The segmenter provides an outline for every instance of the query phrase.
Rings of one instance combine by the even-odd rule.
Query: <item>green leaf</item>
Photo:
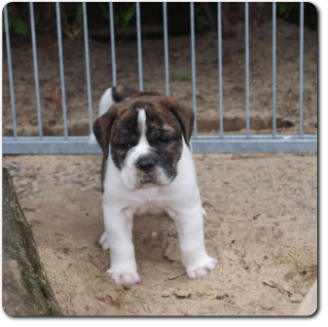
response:
[[[26,22],[19,18],[11,18],[13,19],[9,19],[9,26],[12,27],[15,33],[22,36],[26,36],[29,35],[29,29],[27,24],[26,23]]]
[[[103,17],[104,17],[109,20],[109,11],[104,5],[102,2],[99,2],[99,4],[101,8],[103,13]]]
[[[280,15],[286,14],[288,10],[289,4],[288,2],[281,2],[283,3],[278,3],[278,10]]]
[[[125,22],[129,22],[134,16],[136,13],[136,5],[134,4],[125,12],[124,16],[124,20]]]
[[[83,16],[82,9],[82,3],[77,3],[76,6],[76,20],[79,26],[82,25],[82,20]]]

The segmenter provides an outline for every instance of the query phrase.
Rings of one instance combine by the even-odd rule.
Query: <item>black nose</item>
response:
[[[138,160],[136,166],[141,170],[145,172],[148,172],[152,170],[155,165],[155,160],[151,158],[143,158]]]

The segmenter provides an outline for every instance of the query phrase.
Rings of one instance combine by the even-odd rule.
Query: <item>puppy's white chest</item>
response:
[[[165,205],[161,200],[161,196],[162,192],[161,188],[151,188],[147,189],[144,189],[136,191],[138,199],[136,204],[135,202],[134,210],[135,208],[134,213],[139,214],[144,214],[146,213],[151,214],[157,214],[161,213],[166,210],[166,206]]]
[[[158,188],[147,188],[145,189],[137,190],[138,197],[139,197],[141,202],[147,204],[152,203],[150,202],[155,202],[159,195],[160,191]]]

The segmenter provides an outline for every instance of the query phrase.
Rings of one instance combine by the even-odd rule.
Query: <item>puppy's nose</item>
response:
[[[138,160],[137,164],[136,164],[139,169],[145,172],[150,172],[148,171],[152,170],[155,165],[155,160],[151,158],[143,158],[139,160]]]

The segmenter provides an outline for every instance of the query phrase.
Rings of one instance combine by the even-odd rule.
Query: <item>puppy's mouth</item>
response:
[[[155,169],[151,171],[147,173],[146,173],[143,171],[137,170],[136,179],[135,181],[137,189],[155,187],[162,186],[162,183],[159,181],[157,176],[156,175],[156,171]]]
[[[127,188],[133,190],[165,186],[169,184],[174,180],[174,176],[167,176],[162,168],[156,165],[152,170],[146,172],[143,170],[138,169],[134,169],[134,172],[130,174],[126,171],[122,174],[123,181]]]
[[[162,186],[164,185],[156,183],[148,182],[146,182],[142,184],[137,184],[135,188],[136,189],[143,189]]]

